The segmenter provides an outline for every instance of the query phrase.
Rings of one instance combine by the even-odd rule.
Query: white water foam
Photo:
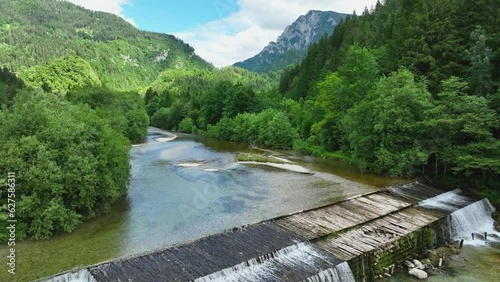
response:
[[[464,239],[466,244],[471,244],[476,245],[485,243],[484,239],[480,239],[472,240],[472,233],[483,234],[486,232],[490,235],[493,234],[500,237],[500,232],[494,231],[494,221],[491,214],[496,210],[487,199],[483,199],[455,212],[451,214],[450,227],[450,237],[457,240]],[[493,240],[498,241],[499,240],[493,237],[488,237],[488,240],[493,241]]]
[[[290,246],[272,253],[247,261],[194,280],[196,282],[211,282],[215,281],[222,282],[249,281],[274,281],[273,277],[275,277],[274,271],[280,264],[290,266],[307,264],[310,265],[314,265],[314,260],[317,258],[324,258],[313,247],[305,243],[298,243],[298,244]]]
[[[461,192],[460,188],[455,190],[450,191],[428,199],[421,201],[418,205],[422,207],[441,210],[448,212],[453,212],[459,209],[459,207],[464,205],[469,201],[466,197],[459,195]]]
[[[221,170],[212,168],[206,168],[208,169],[204,169],[204,171],[209,172],[218,172]]]
[[[91,274],[87,269],[81,269],[81,270],[74,272],[69,272],[56,276],[44,281],[45,282],[96,282],[96,281]]]
[[[355,282],[353,274],[347,262],[345,262],[338,265],[334,268],[330,268],[319,273],[305,280],[307,282]]]

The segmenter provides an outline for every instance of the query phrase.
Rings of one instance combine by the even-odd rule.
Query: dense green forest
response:
[[[50,0],[0,0],[0,65],[18,71],[26,67],[31,67],[47,63],[55,59],[67,56],[78,56],[84,59],[92,66],[102,83],[114,89],[121,90],[136,90],[147,86],[154,81],[161,72],[168,68],[188,68],[195,67],[212,69],[212,66],[196,55],[193,48],[171,35],[141,31],[119,17],[111,14],[87,10],[66,1]]]
[[[16,236],[20,240],[28,236],[36,238],[47,238],[58,232],[70,232],[83,221],[94,217],[107,211],[115,201],[126,193],[130,173],[129,156],[129,147],[131,142],[141,141],[146,134],[149,121],[142,97],[136,92],[118,92],[100,86],[93,70],[83,59],[73,57],[55,60],[47,65],[36,66],[29,78],[43,78],[41,84],[36,79],[23,81],[5,68],[0,72],[0,172],[14,172],[18,175],[15,194],[17,227]],[[0,242],[7,239],[6,227],[7,201],[2,201]],[[67,67],[72,71],[61,77],[57,71],[62,67]],[[7,199],[7,189],[1,189],[0,198]],[[33,86],[29,86],[33,81],[38,82]]]
[[[277,87],[258,89],[235,83],[206,84],[204,80],[191,80],[179,95],[153,87],[145,97],[152,124],[163,128],[185,131],[197,131],[212,137],[278,148],[292,148],[303,153],[344,159],[357,164],[364,169],[396,176],[417,176],[424,175],[481,188],[498,205],[500,201],[498,186],[500,182],[500,89],[500,17],[500,2],[493,0],[472,1],[458,0],[387,0],[358,15],[354,14],[339,24],[332,35],[311,46],[303,63],[286,68]]]
[[[281,95],[274,89],[280,77],[275,73],[264,75],[259,75],[240,68],[228,67],[219,70],[210,71],[197,69],[187,70],[168,70],[162,73],[158,78],[148,89],[145,95],[146,108],[151,118],[151,124],[158,127],[186,132],[195,132],[199,129],[206,129],[208,125],[216,124],[224,116],[233,117],[240,113],[260,111],[279,102]]]

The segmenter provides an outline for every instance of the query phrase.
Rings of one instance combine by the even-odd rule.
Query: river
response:
[[[282,215],[335,202],[351,196],[375,190],[403,181],[361,172],[356,168],[345,163],[302,156],[290,152],[280,151],[276,155],[293,161],[315,173],[310,175],[257,165],[241,165],[234,160],[239,152],[263,153],[246,145],[215,140],[193,135],[179,135],[177,139],[166,142],[170,134],[150,127],[146,143],[131,148],[131,178],[127,196],[119,200],[109,213],[82,224],[70,234],[58,235],[48,240],[18,242],[16,246],[16,273],[14,277],[7,273],[5,263],[0,275],[0,281],[27,281],[44,277],[64,271],[153,250],[195,239],[236,227],[254,223]],[[4,244],[0,250],[0,256],[6,260],[7,248]]]

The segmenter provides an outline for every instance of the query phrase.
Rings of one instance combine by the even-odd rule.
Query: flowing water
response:
[[[291,270],[298,272],[306,273],[312,269],[315,271],[320,268],[320,264],[328,260],[327,256],[323,256],[322,252],[307,243],[299,243],[265,256],[257,258],[217,272],[204,277],[198,278],[193,282],[227,282],[250,281],[284,281],[279,275]],[[307,279],[307,281],[316,282],[354,282],[352,273],[347,263],[344,262],[319,274]]]
[[[494,221],[491,215],[495,210],[494,208],[487,199],[483,199],[455,212],[451,214],[450,232],[453,239],[464,239],[467,244],[475,244],[477,243],[482,244],[488,240],[473,240],[472,233],[482,234],[487,233],[493,241],[497,240],[500,235],[500,232],[494,231]]]
[[[326,270],[321,272],[314,276],[307,279],[306,282],[355,282],[353,274],[347,262],[345,262],[338,265],[334,268],[330,268]]]
[[[254,223],[274,217],[334,202],[355,195],[371,191],[394,184],[397,180],[371,174],[365,174],[345,163],[300,156],[289,152],[276,152],[275,156],[289,159],[313,172],[313,176],[270,167],[251,165],[247,166],[234,162],[238,152],[256,152],[245,145],[202,138],[197,136],[181,135],[175,139],[162,131],[151,129],[146,144],[134,146],[130,151],[132,172],[128,195],[117,202],[109,213],[82,224],[70,234],[59,235],[47,240],[18,242],[16,246],[16,276],[11,276],[6,271],[0,271],[0,281],[28,281],[49,276],[64,271],[153,250],[214,234],[238,226]],[[4,244],[0,248],[0,258],[6,258],[8,248]],[[76,272],[74,277],[84,277],[86,273]]]
[[[447,212],[453,212],[458,210],[469,204],[470,204],[470,200],[466,197],[461,195],[461,189],[455,189],[457,190],[450,191],[440,195],[422,201],[418,204],[420,206],[428,208],[441,210]]]
[[[50,280],[52,282],[95,282],[95,280],[87,269],[82,269],[80,270],[66,273],[62,275],[55,277]]]
[[[432,271],[427,281],[436,282],[446,281],[453,282],[500,281],[500,232],[494,230],[494,221],[491,215],[495,210],[491,203],[486,199],[471,203],[467,197],[463,196],[461,191],[458,189],[421,202],[418,204],[423,207],[436,209],[451,213],[449,219],[449,226],[450,238],[457,240],[464,239],[464,246],[459,255],[456,255],[448,259],[447,265],[437,271]],[[416,281],[416,279],[409,277],[406,271],[400,271],[389,281]],[[475,239],[471,238],[473,233],[475,234]],[[488,234],[486,238],[484,236],[485,232]]]

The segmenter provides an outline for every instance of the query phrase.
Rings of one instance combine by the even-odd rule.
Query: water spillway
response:
[[[354,197],[341,202],[276,218],[256,224],[234,229],[194,241],[141,255],[108,262],[86,268],[88,281],[196,281],[200,282],[215,281],[335,281],[370,281],[381,275],[387,266],[407,260],[411,256],[446,240],[471,231],[467,226],[482,232],[486,227],[472,225],[472,221],[486,223],[485,218],[491,218],[491,205],[485,200],[472,199],[461,190],[445,191],[419,183],[414,183]],[[67,273],[53,279],[71,276]],[[51,280],[56,281],[83,281],[79,280]]]
[[[472,236],[473,233],[496,235],[494,238],[500,237],[500,233],[493,229],[494,221],[490,215],[496,210],[487,199],[483,199],[472,204],[462,209],[456,211],[451,214],[450,231],[450,237],[454,239],[463,239],[469,241],[473,239]]]
[[[71,271],[57,276],[50,279],[49,281],[54,282],[96,282],[96,281],[87,269],[82,269],[75,271]]]

